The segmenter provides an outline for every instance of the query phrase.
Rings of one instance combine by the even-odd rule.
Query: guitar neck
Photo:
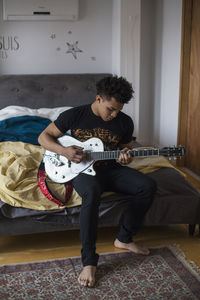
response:
[[[93,160],[105,160],[114,159],[118,159],[121,153],[123,153],[123,151],[121,150],[115,150],[113,151],[95,152],[91,152],[90,154],[90,158]],[[160,155],[160,150],[156,148],[148,149],[138,149],[138,151],[135,147],[135,149],[130,150],[131,155],[134,157],[143,157],[152,156],[156,156]]]

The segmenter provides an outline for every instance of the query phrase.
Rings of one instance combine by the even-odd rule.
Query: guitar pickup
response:
[[[57,155],[53,156],[44,154],[44,161],[47,159],[48,160],[54,165],[57,167],[59,166],[63,166],[65,164],[59,159],[59,155]]]
[[[50,160],[54,166],[55,164],[56,167],[61,166],[63,166],[65,164],[58,159],[56,158],[50,158]]]

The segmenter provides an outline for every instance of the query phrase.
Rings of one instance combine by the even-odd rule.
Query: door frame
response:
[[[183,0],[182,5],[182,35],[181,56],[180,79],[179,107],[178,128],[178,138],[177,140],[180,145],[187,147],[187,132],[188,118],[189,96],[190,72],[190,59],[191,43],[192,21],[192,10],[193,0]],[[178,161],[178,166],[185,166],[187,158],[187,154],[183,159]]]

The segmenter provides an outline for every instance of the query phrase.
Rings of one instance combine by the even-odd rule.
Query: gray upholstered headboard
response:
[[[77,106],[82,104],[91,103],[94,101],[96,93],[96,82],[102,78],[111,74],[101,73],[103,74],[65,74],[31,75],[0,75],[0,109],[10,105],[18,105],[33,108],[47,107],[47,108],[63,106]]]

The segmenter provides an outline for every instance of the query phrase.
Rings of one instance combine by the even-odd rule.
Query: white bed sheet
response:
[[[0,121],[8,118],[26,115],[39,116],[48,118],[52,121],[53,121],[57,118],[59,114],[66,110],[70,109],[72,107],[67,106],[54,108],[45,108],[33,109],[28,107],[22,106],[15,106],[11,105],[13,106],[8,106],[2,109],[0,109]]]

